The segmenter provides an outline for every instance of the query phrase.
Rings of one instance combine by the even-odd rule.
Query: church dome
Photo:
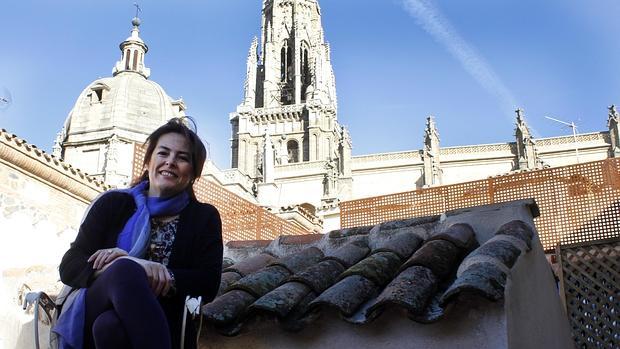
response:
[[[87,86],[81,93],[68,117],[65,131],[68,138],[74,135],[92,132],[115,129],[132,133],[143,133],[144,137],[171,118],[182,115],[183,109],[182,102],[172,100],[159,84],[133,72],[122,72],[113,77],[104,78],[96,80]]]
[[[95,80],[82,91],[67,118],[62,133],[61,141],[66,144],[110,137],[113,133],[129,141],[138,142],[143,142],[151,132],[172,117],[184,116],[185,107],[183,101],[170,98],[159,84],[148,79],[151,70],[144,65],[144,57],[148,50],[147,46],[139,35],[140,20],[136,16],[132,21],[131,35],[120,44],[121,58],[112,69],[113,76]]]

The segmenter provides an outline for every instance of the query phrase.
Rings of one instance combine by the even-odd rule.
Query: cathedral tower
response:
[[[319,3],[315,0],[265,0],[263,4],[261,40],[254,38],[247,59],[247,71],[243,101],[230,116],[232,132],[232,167],[237,168],[257,182],[263,182],[265,164],[262,164],[264,135],[269,134],[274,147],[275,156],[271,157],[277,166],[300,162],[322,162],[319,166],[324,172],[325,162],[334,163],[340,177],[351,175],[345,162],[350,162],[350,140],[347,132],[338,124],[335,81],[330,59],[330,49],[324,38]]]

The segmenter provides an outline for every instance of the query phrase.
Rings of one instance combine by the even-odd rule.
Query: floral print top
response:
[[[173,244],[174,242],[179,220],[179,216],[169,222],[162,222],[153,218],[150,219],[151,228],[149,245],[148,246],[146,259],[163,264],[164,266],[168,266]]]

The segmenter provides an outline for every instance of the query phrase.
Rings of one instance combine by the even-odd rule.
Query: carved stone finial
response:
[[[65,132],[66,132],[64,127],[63,126],[62,130],[57,133],[53,146],[52,151],[52,155],[59,159],[62,159],[62,144],[64,140]]]
[[[430,115],[427,118],[424,139],[425,149],[430,152],[435,153],[439,151],[439,140],[440,142],[439,136],[434,119],[434,116]]]
[[[620,116],[617,110],[615,105],[613,104],[608,107],[609,113],[610,114],[608,114],[611,119],[613,117],[616,118],[616,119],[620,117]]]
[[[427,117],[424,139],[424,144],[425,146],[423,151],[424,169],[424,185],[427,186],[442,185],[442,170],[440,166],[440,161],[439,157],[440,151],[439,141],[440,141],[433,115]]]
[[[538,168],[542,167],[542,162],[538,155],[535,141],[525,120],[523,109],[519,108],[516,111],[516,130],[515,128],[517,158],[516,169],[523,170]]]
[[[523,122],[524,116],[524,110],[520,108],[517,108],[515,111],[515,112],[517,116],[517,120]]]

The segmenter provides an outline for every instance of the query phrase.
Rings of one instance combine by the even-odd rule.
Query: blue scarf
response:
[[[132,196],[136,205],[136,210],[126,223],[117,239],[117,247],[127,251],[130,256],[144,259],[150,236],[150,216],[168,216],[177,214],[186,207],[189,202],[189,195],[184,191],[174,196],[168,198],[150,197],[146,195],[149,185],[148,181],[143,181],[132,188],[115,191],[128,193]],[[86,288],[78,289],[76,299],[67,309],[63,309],[56,326],[52,330],[60,339],[59,347],[63,349],[78,349],[83,347],[83,335],[84,331]],[[85,216],[87,215],[93,204],[98,198],[96,198],[87,210]]]

